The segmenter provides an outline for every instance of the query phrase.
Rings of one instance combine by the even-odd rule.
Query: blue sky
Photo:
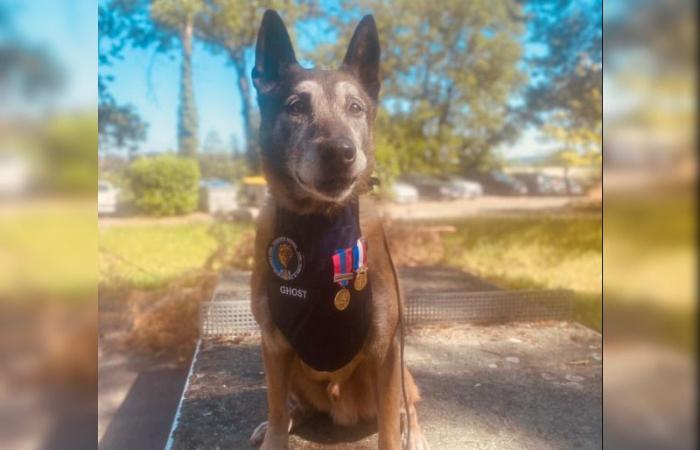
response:
[[[134,104],[139,113],[150,125],[146,141],[140,145],[140,150],[146,152],[158,152],[176,149],[176,131],[180,65],[181,58],[177,50],[168,55],[157,54],[151,49],[127,49],[121,61],[116,61],[111,67],[103,69],[105,73],[118,75],[110,86],[111,93],[121,102]],[[232,137],[239,142],[243,142],[242,122],[240,113],[241,101],[236,85],[237,80],[233,68],[229,66],[223,54],[213,54],[201,44],[196,44],[193,54],[193,70],[195,97],[198,110],[200,145],[204,143],[209,132],[216,132],[224,143],[228,145]],[[521,140],[515,146],[509,145],[498,150],[508,157],[519,157],[552,152],[552,143],[543,142],[537,130],[530,129],[524,132]],[[296,33],[300,38],[298,45],[303,48],[309,44],[303,40],[304,33]],[[302,61],[308,66],[312,62]]]
[[[0,0],[11,15],[12,23],[24,41],[47,48],[63,68],[66,84],[55,105],[63,109],[95,109],[97,101],[97,1],[83,0]],[[149,124],[148,140],[140,146],[143,151],[164,151],[176,148],[176,118],[179,84],[180,58],[176,51],[171,55],[155,55],[153,50],[126,49],[123,61],[118,61],[108,70],[119,75],[109,89],[120,102],[133,104],[139,113]],[[213,54],[200,45],[196,45],[193,62],[195,93],[199,116],[200,142],[204,142],[208,132],[215,131],[227,145],[232,135],[242,143],[242,125],[240,115],[240,99],[235,85],[236,78],[224,55]],[[502,149],[507,156],[524,156],[551,151],[551,144],[543,143],[536,130],[525,130],[519,144]],[[301,39],[300,46],[307,44]]]
[[[175,52],[171,55],[155,54],[153,50],[127,49],[122,61],[118,61],[104,73],[119,74],[110,86],[110,91],[119,102],[135,104],[139,114],[149,123],[149,130],[146,142],[141,145],[142,150],[147,152],[176,150],[176,131],[180,65],[181,57]],[[193,53],[193,69],[195,100],[198,108],[200,140],[201,144],[210,131],[216,131],[226,145],[233,134],[242,143],[242,124],[240,116],[241,100],[237,91],[235,71],[227,63],[226,56],[212,54],[200,45],[196,44]]]
[[[142,152],[157,152],[175,150],[177,145],[176,133],[181,57],[177,48],[168,55],[156,54],[153,49],[126,49],[122,60],[115,61],[111,67],[103,68],[105,74],[115,74],[115,80],[110,85],[110,91],[119,102],[134,104],[141,116],[150,124],[146,141],[139,146]],[[195,43],[192,68],[193,72],[195,99],[198,110],[200,149],[209,133],[215,131],[227,147],[233,137],[238,143],[243,148],[243,126],[241,118],[241,100],[237,87],[237,78],[234,70],[227,62],[226,55],[214,54],[202,44]],[[308,48],[309,42],[303,38],[304,33],[298,33],[300,48]],[[318,33],[313,24],[306,24],[305,31]],[[312,66],[312,61],[300,60],[306,66]],[[249,55],[249,67],[252,67],[252,50]]]
[[[64,69],[67,83],[56,104],[63,109],[84,109],[95,108],[97,97],[97,2],[86,0],[36,0],[30,1],[6,0],[5,5],[12,15],[12,22],[26,42],[47,47]],[[118,75],[110,87],[111,92],[120,102],[134,104],[139,114],[150,124],[146,141],[139,146],[142,151],[155,152],[176,149],[176,117],[179,85],[180,57],[176,50],[170,55],[157,54],[151,49],[127,49],[121,61],[116,61],[106,72]],[[243,135],[240,111],[241,100],[236,87],[236,77],[223,54],[213,54],[200,44],[196,44],[193,59],[194,86],[199,118],[200,143],[204,142],[208,133],[216,132],[227,146],[233,136],[241,144]],[[518,144],[500,149],[508,157],[518,157],[546,153],[552,150],[552,143],[544,143],[536,130],[526,130]],[[304,33],[298,33],[301,47],[310,45],[303,39]]]

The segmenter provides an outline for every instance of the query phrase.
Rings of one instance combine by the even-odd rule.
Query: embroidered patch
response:
[[[273,272],[280,278],[287,281],[292,280],[298,277],[302,270],[303,264],[303,258],[295,242],[291,239],[287,237],[281,236],[272,241],[268,249],[268,261]]]

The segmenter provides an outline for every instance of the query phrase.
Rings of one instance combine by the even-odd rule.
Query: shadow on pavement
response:
[[[188,372],[188,366],[175,368],[165,368],[142,372],[138,376],[131,387],[123,402],[110,422],[99,444],[99,450],[150,450],[163,448],[167,441],[174,414],[176,410]]]

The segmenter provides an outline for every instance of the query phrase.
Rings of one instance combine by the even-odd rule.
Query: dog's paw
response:
[[[288,440],[286,437],[283,439],[274,439],[266,437],[263,443],[260,448],[260,450],[289,450],[288,444]]]
[[[249,439],[249,443],[251,447],[255,448],[259,448],[263,443],[265,437],[267,426],[267,421],[264,421],[257,426],[254,430]]]
[[[275,435],[269,431],[268,422],[264,421],[255,428],[249,439],[249,443],[251,447],[260,449],[261,450],[288,450],[288,436],[286,433],[282,435]]]
[[[421,435],[415,436],[411,433],[411,444],[407,444],[405,435],[403,439],[403,446],[404,450],[430,450],[430,445],[428,445],[428,441],[425,440],[425,436]]]
[[[402,450],[430,450],[430,446],[420,430],[416,433],[412,431],[410,444],[407,440],[407,435],[402,433]]]

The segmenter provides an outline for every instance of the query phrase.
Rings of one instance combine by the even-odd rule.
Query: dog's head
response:
[[[272,194],[276,200],[286,207],[298,212],[313,212],[324,211],[343,204],[366,187],[374,162],[373,127],[380,85],[379,78],[380,46],[373,16],[365,16],[356,28],[341,66],[338,70],[303,69],[298,63],[286,28],[277,12],[268,10],[264,15],[257,39],[255,65],[252,75],[257,92],[261,115],[260,139],[263,170]]]

